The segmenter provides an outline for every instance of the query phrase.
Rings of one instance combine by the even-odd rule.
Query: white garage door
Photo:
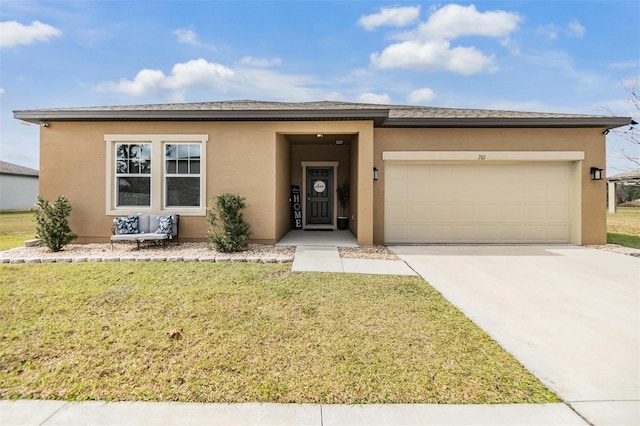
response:
[[[429,164],[385,163],[385,242],[393,243],[569,243],[571,231],[570,226],[572,191],[571,163],[557,163]]]

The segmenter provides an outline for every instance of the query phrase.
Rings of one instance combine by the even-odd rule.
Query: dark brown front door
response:
[[[319,167],[307,167],[306,186],[307,197],[306,212],[306,221],[307,225],[332,225],[333,205],[333,168]]]

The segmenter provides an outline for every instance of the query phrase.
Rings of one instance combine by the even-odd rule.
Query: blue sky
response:
[[[60,107],[250,99],[282,101],[331,100],[458,107],[580,113],[637,116],[624,85],[640,76],[640,0],[576,1],[488,1],[466,2],[376,1],[58,1],[0,0],[0,159],[38,169],[38,127],[25,125],[13,118],[12,110]],[[613,131],[607,142],[609,175],[632,167],[620,151],[636,155]]]

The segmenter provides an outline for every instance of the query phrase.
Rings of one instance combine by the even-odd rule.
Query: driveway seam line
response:
[[[573,407],[569,401],[564,401],[563,399],[563,403],[569,408],[582,419],[583,419],[588,425],[593,426],[595,425],[591,422],[583,415]]]
[[[42,426],[46,424],[57,414],[64,408],[68,405],[69,405],[69,401],[65,401],[65,403],[57,409],[49,416],[40,423],[40,426]]]

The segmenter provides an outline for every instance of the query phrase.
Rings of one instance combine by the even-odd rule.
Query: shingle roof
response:
[[[39,174],[38,170],[33,169],[26,167],[3,161],[0,161],[0,174],[4,175],[27,176],[34,176],[38,178]]]
[[[630,124],[632,118],[578,114],[529,112],[494,110],[447,108],[420,106],[371,104],[328,101],[304,102],[278,102],[247,100],[230,101],[112,106],[69,108],[58,108],[14,111],[14,117],[25,121],[34,122],[64,120],[71,121],[82,120],[86,121],[95,120],[360,120],[369,119],[374,121],[377,127],[440,127],[453,126],[480,127],[507,126],[520,127],[533,126],[570,127],[615,127]]]
[[[640,169],[635,169],[637,170],[622,173],[607,177],[607,181],[620,181],[625,182],[623,181],[631,182],[635,181],[636,182],[640,181]]]

